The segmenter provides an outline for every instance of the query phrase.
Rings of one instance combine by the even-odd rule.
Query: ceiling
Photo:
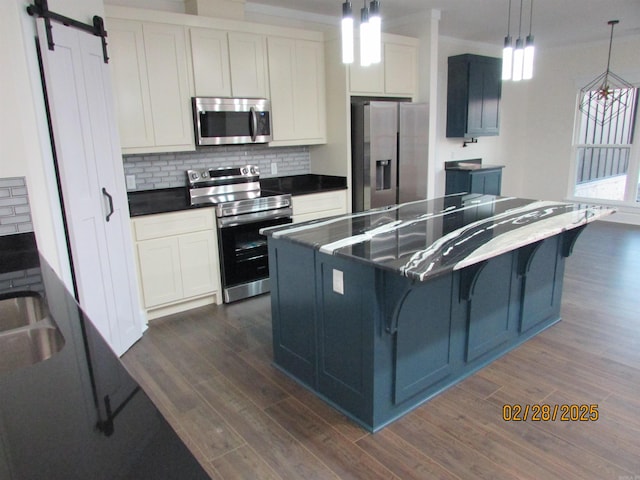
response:
[[[622,36],[640,34],[640,0],[534,0],[533,5],[533,23],[532,30],[537,46],[555,46],[609,39],[610,30],[607,21],[614,19],[621,20],[615,28],[614,39]],[[501,45],[506,34],[509,0],[380,0],[384,32],[416,36],[420,30],[419,22],[424,22],[431,8],[441,11],[440,34],[465,40]],[[286,15],[288,10],[310,14],[320,21],[335,17],[336,22],[341,13],[341,0],[245,0],[248,8],[260,8],[265,13],[270,8],[280,16]],[[511,34],[515,39],[518,35],[518,20],[520,4],[517,0],[512,0]],[[523,38],[528,32],[531,0],[524,0],[522,28]],[[364,0],[352,0],[354,16],[358,17]]]
[[[507,15],[510,0],[380,0],[384,32],[418,37],[422,24],[429,19],[431,9],[439,10],[441,15],[439,27],[440,35],[471,41],[501,46],[507,31]],[[608,41],[610,33],[609,20],[617,19],[621,22],[615,27],[614,40],[629,35],[640,35],[640,0],[534,0],[532,30],[537,47],[548,47],[587,42]],[[249,20],[267,18],[271,23],[299,25],[310,22],[320,26],[337,26],[341,16],[343,0],[234,0],[245,4],[245,11]],[[105,3],[181,12],[185,11],[184,0],[104,0]],[[514,39],[518,36],[519,0],[512,0],[510,33]],[[531,0],[523,0],[522,31],[523,38],[528,34]],[[358,19],[364,0],[352,0],[354,16]]]

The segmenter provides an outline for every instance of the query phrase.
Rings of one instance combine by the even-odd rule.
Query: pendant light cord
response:
[[[610,62],[612,49],[612,45],[613,33],[615,25],[620,22],[617,20],[612,20],[608,22],[611,26],[610,41],[608,54],[607,67],[607,72],[609,71],[610,67]]]
[[[507,37],[511,36],[510,35],[510,27],[511,9],[511,4],[512,0],[509,0],[508,5],[508,22]]]
[[[608,89],[608,77],[610,70],[610,62],[611,58],[612,46],[613,33],[615,25],[620,22],[617,20],[611,20],[607,23],[611,25],[610,41],[608,55],[607,65],[605,73],[605,77],[602,86],[603,89]]]
[[[533,0],[531,0],[530,5],[530,21],[529,36],[531,36],[532,30],[532,20],[533,4]]]
[[[519,23],[519,27],[518,38],[521,38],[521,32],[522,14],[523,4],[523,0],[521,0],[520,3],[520,12]]]

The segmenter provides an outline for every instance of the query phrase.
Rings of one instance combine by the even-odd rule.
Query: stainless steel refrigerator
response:
[[[377,207],[423,199],[427,197],[428,137],[428,125],[429,113],[428,104],[393,101],[379,101],[352,101],[351,108],[352,148],[352,179],[353,211],[357,212]]]

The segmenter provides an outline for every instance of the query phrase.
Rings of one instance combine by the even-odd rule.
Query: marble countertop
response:
[[[4,267],[0,273],[0,298],[6,302],[18,292],[44,299],[49,319],[62,336],[63,345],[48,358],[37,363],[19,362],[13,357],[7,359],[0,354],[0,479],[61,480],[154,478],[161,479],[189,478],[202,480],[210,478],[148,397],[126,370],[46,261],[38,255],[32,234],[2,236],[3,253],[6,258],[15,252],[10,269]],[[20,333],[6,330],[0,331],[5,341],[21,340]]]
[[[324,253],[342,256],[393,271],[415,280],[424,281],[440,274],[465,267],[580,226],[613,213],[613,209],[589,205],[475,194],[457,194],[433,199],[400,204],[352,214],[262,230],[268,236],[310,246]]]

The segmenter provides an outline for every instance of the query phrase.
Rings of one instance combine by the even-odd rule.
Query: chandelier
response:
[[[610,70],[610,65],[612,46],[613,33],[615,25],[620,22],[617,20],[610,20],[607,25],[611,25],[611,30],[607,66],[605,72],[601,74],[581,89],[581,99],[579,109],[582,112],[598,124],[602,126],[626,110],[633,102],[634,96],[633,94],[634,86],[617,75]]]

